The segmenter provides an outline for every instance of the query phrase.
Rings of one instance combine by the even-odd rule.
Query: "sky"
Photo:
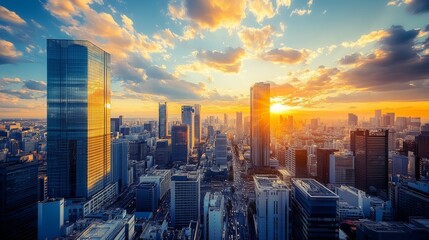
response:
[[[346,118],[348,111],[364,116],[374,115],[374,109],[380,109],[384,112],[396,112],[397,116],[420,116],[429,121],[429,0],[349,0],[345,1],[335,0],[146,0],[0,0],[0,117],[46,117],[46,39],[86,39],[112,54],[112,96],[111,103],[112,117],[122,114],[129,117],[157,117],[158,102],[168,101],[170,116],[178,116],[181,105],[200,103],[203,115],[231,113],[238,111],[249,112],[250,87],[257,82],[271,82],[272,113],[308,117]]]

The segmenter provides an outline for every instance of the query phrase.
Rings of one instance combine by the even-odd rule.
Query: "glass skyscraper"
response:
[[[67,40],[47,39],[47,46],[47,136],[48,164],[47,170],[48,180],[48,196],[53,197],[80,198],[91,197],[110,183],[110,98],[110,54],[88,41],[80,40]]]
[[[188,125],[189,135],[189,144],[190,142],[189,148],[189,152],[191,152],[194,146],[195,140],[194,134],[195,130],[195,126],[194,121],[195,110],[193,106],[182,106],[181,109],[181,114],[182,124],[184,124]]]
[[[167,127],[167,117],[168,119],[167,110],[167,102],[163,102],[165,103],[159,103],[159,113],[158,132],[158,136],[160,139],[164,139],[166,138],[168,134]]]
[[[250,96],[250,102],[251,110],[250,108],[251,122],[251,158],[254,166],[258,167],[269,166],[270,152],[270,83],[256,83],[251,87]]]

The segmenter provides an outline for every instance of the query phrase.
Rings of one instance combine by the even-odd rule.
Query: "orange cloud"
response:
[[[2,19],[5,21],[16,24],[25,24],[26,22],[18,15],[15,12],[11,11],[6,8],[2,6],[0,6],[0,19]]]
[[[0,64],[5,64],[17,62],[16,61],[22,56],[22,52],[16,50],[14,44],[11,42],[5,40],[1,40],[0,38]]]
[[[163,29],[165,30],[158,31],[158,32],[154,34],[153,38],[156,40],[165,47],[175,48],[174,47],[174,40],[179,37],[169,29]]]
[[[279,48],[273,49],[260,55],[261,59],[265,60],[266,61],[270,61],[275,63],[296,64],[304,62],[310,56],[311,52],[310,50],[304,49],[298,50],[290,48],[284,47],[283,48]]]
[[[359,47],[363,47],[367,44],[376,41],[378,41],[385,37],[389,36],[389,32],[388,32],[384,30],[380,30],[376,31],[373,31],[368,34],[364,35],[361,36],[357,41],[353,42],[354,41],[343,42],[342,45],[344,47],[350,48]]]
[[[248,3],[250,12],[251,12],[255,15],[257,22],[261,22],[266,18],[272,18],[275,14],[271,0],[250,0]]]
[[[245,47],[256,51],[260,51],[265,49],[268,47],[272,47],[273,43],[272,37],[275,33],[275,29],[272,25],[268,25],[264,27],[259,29],[255,28],[245,28],[238,33],[239,36]]]
[[[200,61],[207,66],[218,70],[227,73],[239,73],[241,66],[241,60],[245,54],[245,50],[241,48],[228,48],[225,52],[215,51],[206,51],[198,52],[196,56]]]
[[[232,1],[228,0],[184,0],[179,2],[173,1],[169,3],[169,13],[172,18],[182,20],[186,19],[200,28],[205,29],[215,30],[222,27],[228,28],[237,26],[245,16],[245,7],[246,5],[245,0],[236,0]]]

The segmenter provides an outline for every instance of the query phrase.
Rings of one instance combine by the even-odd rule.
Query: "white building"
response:
[[[152,171],[145,175],[140,177],[140,183],[145,183],[152,182],[156,183],[158,188],[159,188],[159,193],[158,200],[162,199],[168,191],[170,188],[171,176],[171,170],[162,170],[158,169]]]
[[[295,176],[296,171],[295,154],[295,150],[294,148],[290,148],[286,150],[285,162],[286,168],[292,175],[293,176]]]
[[[307,159],[307,170],[310,176],[317,176],[317,159],[316,155],[311,153],[312,154],[308,154]]]
[[[355,180],[354,157],[352,152],[336,152],[330,155],[329,174],[329,183],[334,184],[342,184],[351,186],[355,186]]]
[[[289,217],[289,199],[290,189],[287,187],[285,182],[281,180],[275,175],[256,175],[253,177],[255,183],[256,205],[257,214],[255,226],[259,240],[278,239],[289,239],[289,225],[288,221]]]
[[[38,239],[41,240],[49,239],[54,239],[61,236],[61,229],[64,224],[64,199],[63,198],[59,199],[48,199],[42,202],[38,202]]]
[[[223,194],[219,192],[211,193],[207,192],[204,198],[204,213],[203,217],[204,231],[204,240],[219,240],[224,239],[224,217],[225,213],[224,208],[224,199]]]

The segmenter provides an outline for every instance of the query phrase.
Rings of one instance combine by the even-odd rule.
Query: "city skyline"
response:
[[[242,112],[249,115],[249,89],[254,83],[263,81],[271,84],[271,113],[308,118],[317,113],[320,118],[346,118],[349,111],[364,117],[374,116],[374,109],[381,109],[383,113],[395,112],[397,116],[419,116],[428,121],[429,62],[427,13],[429,8],[425,1],[351,1],[336,3],[317,1],[236,1],[232,3],[215,1],[159,1],[155,2],[77,1],[68,2],[48,1],[33,1],[22,5],[15,1],[0,4],[1,20],[0,37],[0,117],[46,118],[46,40],[51,38],[88,40],[112,55],[112,117],[122,114],[128,117],[147,117],[156,118],[158,103],[167,101],[169,105],[169,115],[179,117],[181,106],[199,103],[204,107],[203,115]]]

